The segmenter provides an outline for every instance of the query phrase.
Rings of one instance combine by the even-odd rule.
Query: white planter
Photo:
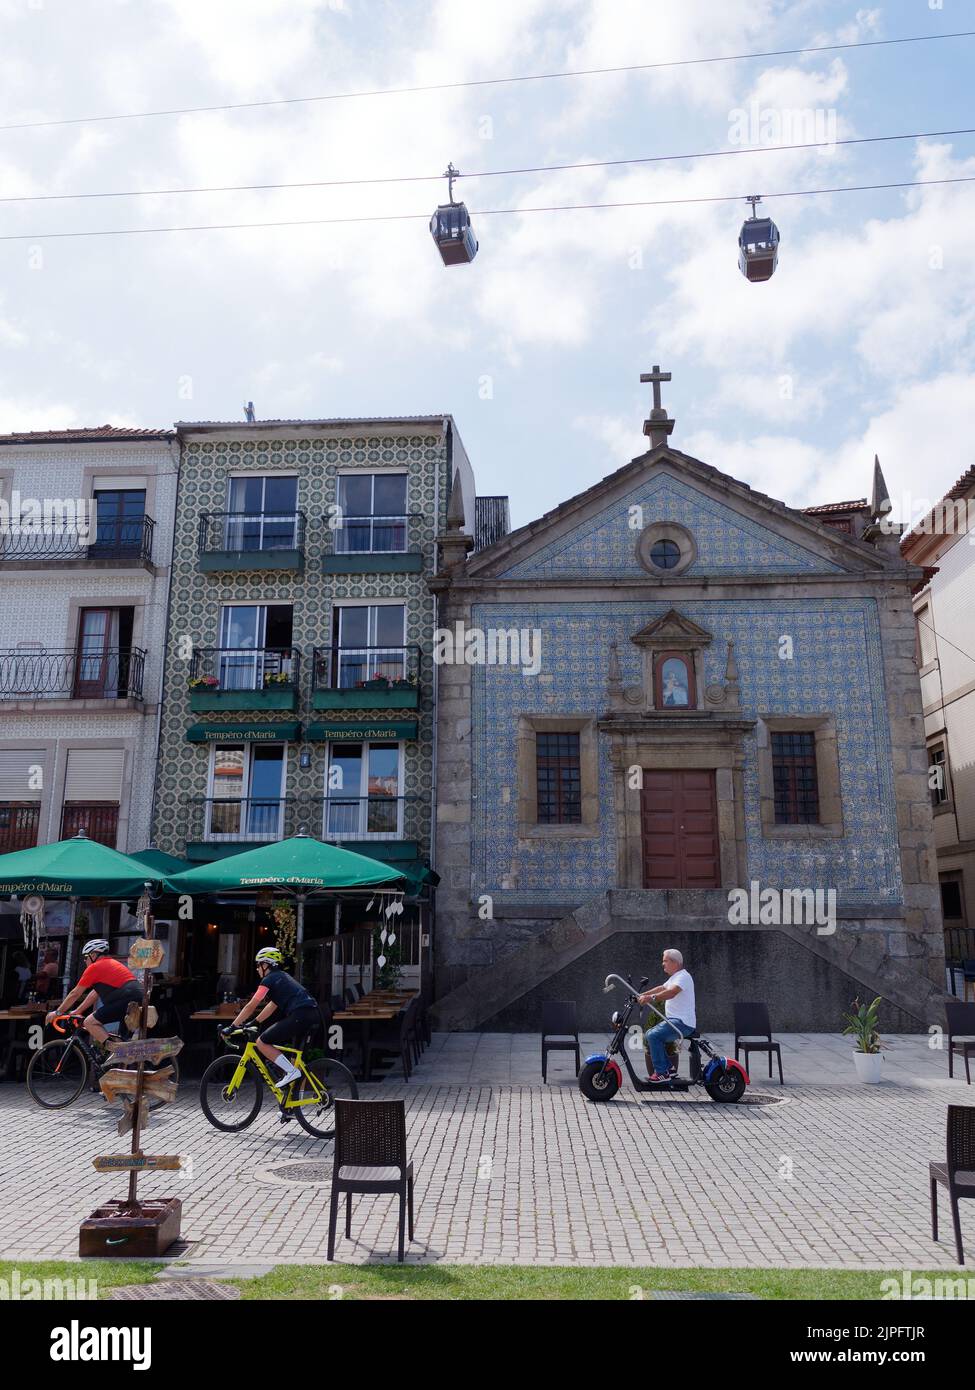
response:
[[[859,1080],[866,1083],[877,1083],[881,1080],[884,1057],[882,1053],[866,1053],[853,1051],[853,1058]]]

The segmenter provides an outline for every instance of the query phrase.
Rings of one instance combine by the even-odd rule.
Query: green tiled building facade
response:
[[[433,808],[436,677],[431,652],[437,605],[426,584],[436,568],[436,538],[444,529],[452,478],[456,480],[473,516],[473,477],[449,416],[404,419],[179,424],[180,468],[153,830],[156,847],[195,860],[208,860],[305,830],[388,862],[429,865]]]

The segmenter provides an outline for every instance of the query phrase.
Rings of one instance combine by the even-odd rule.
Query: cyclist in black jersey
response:
[[[242,1008],[228,1030],[239,1028],[257,1011],[257,1022],[263,1022],[274,1014],[279,1015],[255,1042],[257,1049],[281,1072],[280,1085],[286,1085],[301,1077],[301,1073],[275,1043],[298,1043],[303,1036],[319,1027],[320,1013],[315,999],[302,985],[283,969],[283,954],[275,947],[264,947],[257,953],[256,960],[260,983],[252,998]]]

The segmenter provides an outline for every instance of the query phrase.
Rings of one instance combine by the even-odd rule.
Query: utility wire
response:
[[[758,146],[686,153],[487,170],[455,175],[455,179],[471,179],[596,169],[723,157],[733,155],[771,153],[911,140],[930,139],[975,134],[975,128],[956,129],[828,140],[784,145]],[[317,188],[370,186],[442,181],[444,174],[419,175],[217,186],[179,187],[135,190],[0,196],[0,204],[48,202],[240,192],[297,190]]]
[[[427,212],[411,213],[217,224],[194,224],[164,227],[139,227],[60,232],[8,234],[0,235],[0,242],[146,235],[164,233],[222,230],[263,229],[352,224],[385,223],[412,220],[430,220]],[[718,195],[700,197],[593,203],[528,206],[473,210],[473,217],[516,215],[525,213],[634,208],[747,201],[743,195]],[[765,193],[762,200],[878,190],[893,190],[975,182],[975,175],[929,180],[920,180]]]
[[[805,55],[975,37],[975,30],[793,48],[616,66],[439,83],[234,103],[21,122],[0,125],[0,132],[183,115],[200,114],[356,99],[426,93],[570,78],[661,70],[691,66]]]

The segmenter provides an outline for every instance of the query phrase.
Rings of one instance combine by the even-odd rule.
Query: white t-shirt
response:
[[[665,1016],[678,1019],[692,1028],[696,1028],[696,1006],[694,982],[689,972],[682,968],[670,976],[667,983],[670,988],[677,987],[681,991],[676,996],[665,1001]]]

